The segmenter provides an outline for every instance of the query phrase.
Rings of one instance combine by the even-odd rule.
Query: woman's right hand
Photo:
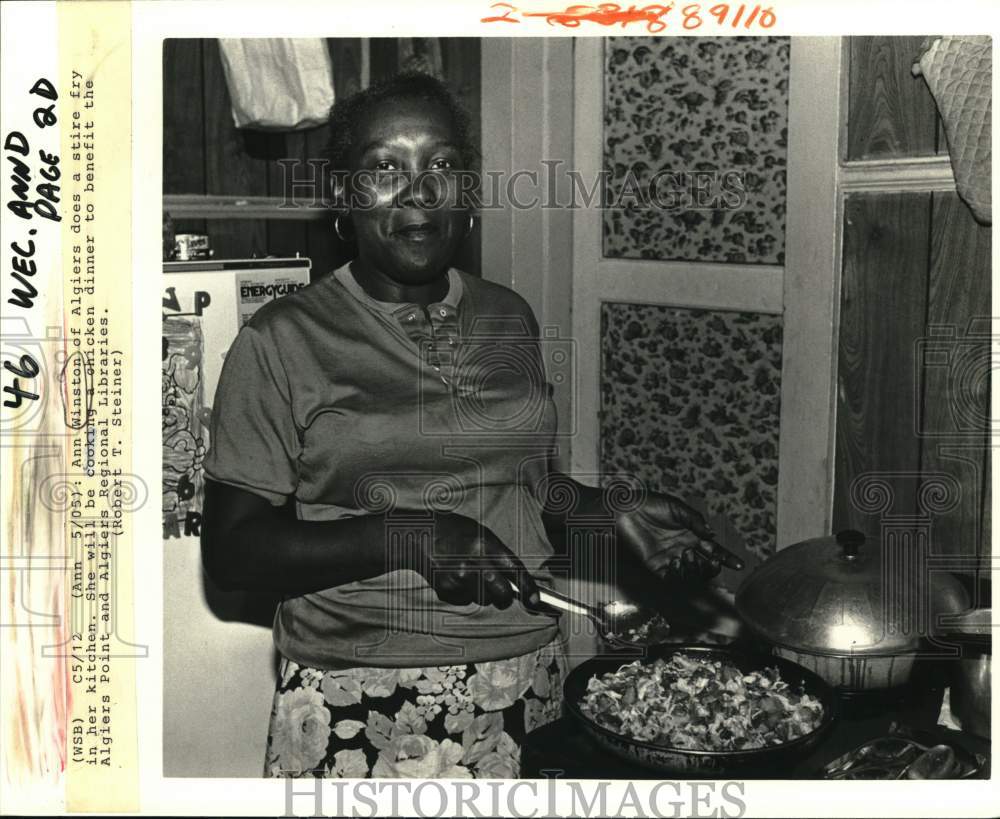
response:
[[[436,515],[433,540],[425,536],[423,526],[413,532],[418,537],[402,539],[420,545],[388,554],[386,517],[379,515],[360,515],[333,521],[304,521],[289,518],[288,512],[254,493],[208,479],[206,483],[201,538],[204,566],[208,575],[222,590],[266,590],[292,594],[304,594],[383,575],[389,569],[410,568],[423,575],[442,600],[460,605],[473,602],[507,608],[515,597],[511,582],[516,583],[523,601],[530,607],[540,607],[537,586],[519,559],[488,529],[469,518],[454,514]],[[384,544],[384,549],[372,548],[376,543]]]
[[[474,603],[481,605],[494,605],[501,609],[508,608],[516,597],[511,584],[515,584],[523,601],[530,607],[538,607],[540,603],[538,588],[530,574],[516,555],[502,543],[491,530],[472,519],[459,514],[444,514],[436,516],[433,543],[429,542],[405,559],[406,568],[411,568],[423,576],[443,601],[455,605]]]

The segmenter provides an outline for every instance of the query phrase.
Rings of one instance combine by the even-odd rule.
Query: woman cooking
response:
[[[453,267],[472,217],[460,198],[459,173],[474,167],[467,118],[441,83],[425,75],[407,73],[336,103],[330,117],[332,167],[350,171],[338,188],[337,232],[357,244],[355,259],[312,285],[262,308],[239,334],[228,354],[214,403],[202,537],[205,570],[223,589],[274,590],[284,595],[274,619],[274,640],[281,659],[265,764],[267,776],[416,777],[518,777],[522,737],[559,715],[562,659],[557,618],[538,601],[538,584],[552,581],[544,565],[553,552],[545,533],[565,525],[566,517],[613,509],[602,491],[549,472],[556,421],[542,362],[536,319],[520,295]],[[714,545],[700,515],[673,497],[648,493],[637,507],[612,518],[616,542],[662,578],[709,576],[730,556]],[[283,508],[294,499],[294,517]]]

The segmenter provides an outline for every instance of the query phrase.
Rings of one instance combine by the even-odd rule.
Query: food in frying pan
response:
[[[609,730],[638,740],[686,750],[723,751],[756,749],[780,744],[808,734],[819,727],[823,716],[823,706],[818,700],[782,680],[776,667],[745,674],[731,662],[693,657],[680,652],[648,664],[636,661],[590,679],[580,707],[588,717]]]

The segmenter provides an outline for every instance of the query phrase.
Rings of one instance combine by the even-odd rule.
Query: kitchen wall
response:
[[[274,133],[237,129],[234,125],[217,41],[213,39],[166,39],[163,52],[164,194],[246,197],[283,197],[287,186],[277,159],[289,158],[307,160],[320,157],[327,140],[326,127]],[[329,214],[302,212],[302,218],[190,218],[182,209],[173,213],[177,232],[208,233],[216,258],[248,258],[268,255],[293,256],[297,253],[312,258],[314,275],[325,273],[347,260],[351,251],[336,237]],[[375,83],[407,66],[413,39],[373,38],[364,42],[357,38],[328,38],[336,96],[348,95],[361,89],[364,77]],[[441,76],[469,112],[474,124],[480,121],[480,47],[478,38],[435,38],[434,46],[440,53]],[[459,263],[467,271],[480,274],[480,238],[477,230],[468,238]],[[478,144],[479,132],[472,135]]]
[[[853,527],[875,535],[894,517],[911,536],[926,528],[932,550],[942,554],[972,556],[989,553],[988,443],[986,421],[989,415],[990,228],[977,225],[965,204],[952,192],[853,194],[846,203],[844,257],[839,344],[837,450],[834,514],[834,529]]]
[[[945,190],[860,191],[848,195],[845,207],[838,369],[834,528],[853,527],[875,535],[889,529],[931,553],[973,560],[989,556],[990,530],[989,422],[991,265],[990,227],[979,225],[954,192]],[[877,160],[890,165],[949,153],[933,98],[922,79],[913,77],[909,69],[922,43],[922,37],[859,37],[850,39],[849,103],[845,161],[849,163]]]

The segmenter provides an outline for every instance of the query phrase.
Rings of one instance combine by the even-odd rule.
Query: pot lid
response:
[[[948,571],[932,570],[918,556],[927,552],[925,542],[909,538],[888,539],[885,545],[852,529],[795,544],[776,553],[745,578],[736,596],[736,607],[749,627],[773,644],[808,652],[837,655],[852,654],[890,655],[913,650],[933,631],[940,616],[968,609],[970,600],[963,586]]]

